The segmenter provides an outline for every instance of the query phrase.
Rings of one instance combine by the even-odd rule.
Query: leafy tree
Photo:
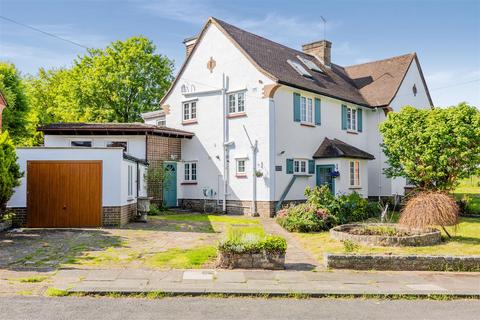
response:
[[[25,88],[19,73],[16,69],[14,65],[10,63],[0,62],[0,90],[7,101],[8,106],[3,112],[3,130],[8,130],[10,133],[15,143],[19,143],[26,135],[27,115],[29,107],[25,93]]]
[[[4,131],[0,136],[0,222],[6,213],[6,204],[13,194],[14,188],[20,185],[20,178],[23,176],[17,163],[17,157],[15,152],[15,148],[12,141],[9,136],[8,132]]]
[[[478,109],[465,103],[447,108],[438,108],[431,110],[419,109],[409,106],[402,108],[400,112],[390,112],[387,119],[379,128],[383,136],[383,150],[388,159],[389,168],[385,169],[387,177],[404,177],[409,179],[413,184],[422,189],[429,190],[452,190],[456,185],[458,180],[468,177],[479,170],[480,162],[480,113]]]
[[[88,54],[76,60],[72,71],[72,77],[76,83],[73,87],[78,98],[80,112],[86,120],[100,122],[104,121],[131,122],[141,120],[141,113],[154,110],[170,85],[172,78],[173,63],[166,57],[155,53],[156,47],[151,41],[144,37],[131,37],[125,41],[116,41],[104,49],[95,49],[89,50]]]

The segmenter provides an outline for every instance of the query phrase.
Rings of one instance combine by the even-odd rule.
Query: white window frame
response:
[[[353,132],[358,132],[358,108],[354,107],[347,106],[347,130]]]
[[[128,198],[132,198],[133,196],[133,167],[132,165],[128,165],[127,174],[127,185],[128,183],[127,190],[127,194]]]
[[[197,182],[198,180],[198,162],[196,161],[187,161],[183,163],[184,172],[183,179],[184,177],[184,182]]]
[[[72,143],[77,142],[90,142],[90,147],[86,147],[84,148],[89,148],[93,147],[93,140],[91,139],[70,139],[69,142],[69,146],[72,147],[82,147],[80,146],[73,146]]]
[[[126,153],[128,153],[128,147],[129,145],[127,140],[109,140],[105,142],[105,147],[107,147],[108,148],[110,143],[116,143],[114,142],[121,143],[125,143],[126,145],[126,147],[124,151]]]
[[[159,126],[166,126],[166,115],[164,114],[162,115],[160,115],[156,122],[156,125]]]
[[[239,176],[246,176],[247,174],[246,170],[247,158],[240,158],[236,159],[236,175]],[[242,169],[240,165],[243,161],[243,170],[240,169]]]
[[[192,100],[188,101],[182,102],[182,121],[185,122],[196,121],[197,119],[197,100]]]
[[[351,160],[349,163],[349,183],[350,187],[360,187],[361,183],[360,166],[360,161],[356,160]]]
[[[295,158],[293,161],[293,173],[296,175],[309,175],[308,170],[308,159]]]
[[[228,105],[228,113],[231,114],[236,114],[243,113],[245,112],[246,94],[244,90],[240,91],[228,93],[227,97]]]
[[[310,125],[314,125],[314,115],[313,98],[309,98],[301,95],[300,100],[300,122],[306,124]]]

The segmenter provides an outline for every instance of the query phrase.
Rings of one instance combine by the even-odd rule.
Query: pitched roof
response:
[[[431,104],[433,106],[416,54],[410,54],[365,64],[343,67],[332,63],[331,68],[327,68],[311,55],[285,46],[241,29],[216,18],[211,17],[204,26],[192,51],[187,57],[171,87],[162,99],[160,105],[167,99],[197,48],[210,24],[216,25],[251,62],[263,73],[277,83],[281,84],[368,107],[385,107],[391,102],[399,88],[413,58],[417,62],[422,80]],[[291,67],[287,60],[292,60],[301,64],[297,56],[308,59],[317,65],[324,72],[309,71],[313,78],[308,78],[301,75]]]
[[[191,138],[195,135],[190,132],[163,126],[159,126],[142,123],[83,123],[80,122],[76,123],[53,123],[37,128],[37,130],[47,134],[61,135],[62,134],[85,135],[115,135],[119,134],[128,135],[139,135],[148,133],[150,134],[169,137]]]
[[[374,156],[364,151],[346,143],[340,140],[336,139],[330,140],[332,139],[325,138],[315,153],[314,152],[313,158],[337,158],[341,157],[352,158],[364,159],[373,160]]]

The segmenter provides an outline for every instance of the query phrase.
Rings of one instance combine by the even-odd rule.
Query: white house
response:
[[[334,64],[331,60],[331,42],[320,41],[304,45],[301,52],[248,32],[217,19],[210,18],[198,36],[185,40],[187,57],[167,95],[161,100],[161,110],[144,114],[145,122],[194,132],[192,139],[182,141],[177,190],[178,204],[185,207],[202,208],[206,199],[227,211],[252,212],[271,215],[279,204],[304,199],[304,188],[327,183],[335,194],[357,191],[365,197],[389,196],[403,193],[405,183],[404,179],[389,179],[382,174],[386,159],[380,148],[381,138],[377,127],[391,110],[398,111],[404,104],[428,109],[433,106],[417,56],[413,53],[378,61],[345,67]]]
[[[45,138],[45,148],[19,150],[19,162],[27,174],[8,205],[17,212],[17,225],[65,226],[65,212],[74,207],[79,212],[90,212],[94,209],[79,206],[95,203],[95,220],[83,222],[76,220],[72,222],[74,226],[124,224],[131,218],[136,206],[136,197],[146,194],[142,187],[147,163],[152,168],[162,167],[168,173],[166,182],[149,184],[147,194],[154,197],[153,201],[169,207],[180,207],[198,210],[222,210],[229,213],[246,213],[270,216],[284,203],[304,200],[305,187],[327,184],[335,195],[357,191],[365,197],[390,196],[403,193],[406,182],[402,179],[390,179],[383,175],[386,159],[380,148],[381,138],[377,127],[391,110],[397,111],[405,104],[427,109],[433,106],[416,54],[412,53],[383,60],[345,67],[334,64],[331,60],[331,42],[324,40],[304,45],[300,52],[243,30],[215,18],[210,18],[197,37],[185,40],[187,57],[170,89],[160,103],[160,110],[143,114],[145,123],[115,124],[57,123],[40,128]],[[84,181],[84,185],[66,194],[58,180]],[[86,171],[99,182],[92,186],[79,172]],[[48,196],[50,200],[37,203],[35,199]],[[50,181],[49,187],[36,181]],[[67,170],[60,165],[68,161]],[[44,160],[51,161],[43,168]],[[79,160],[90,164],[76,164]],[[52,192],[41,192],[42,187]],[[66,170],[66,175],[58,174]]]

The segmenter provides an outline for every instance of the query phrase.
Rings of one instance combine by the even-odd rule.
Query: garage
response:
[[[51,161],[27,161],[27,226],[39,228],[98,227],[102,225],[102,161],[97,160]]]

